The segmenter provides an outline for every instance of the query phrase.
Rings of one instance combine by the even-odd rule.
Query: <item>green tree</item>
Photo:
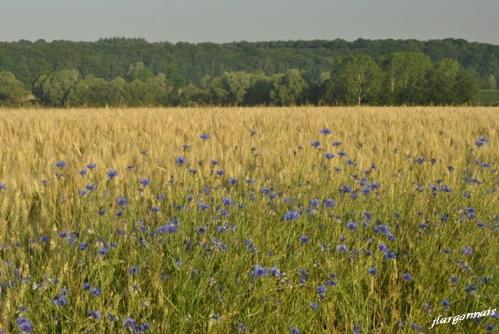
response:
[[[50,106],[57,106],[59,107],[68,105],[68,94],[71,88],[79,81],[80,77],[79,72],[75,70],[60,70],[50,74],[41,76],[35,83],[33,87],[33,92],[37,98],[41,101],[42,104]]]
[[[307,83],[303,77],[301,72],[296,69],[290,69],[284,74],[276,77],[274,81],[273,87],[270,93],[271,100],[274,105],[283,106],[293,106],[304,102],[304,94],[307,88]]]
[[[383,100],[387,104],[421,104],[425,102],[426,93],[425,92],[427,83],[426,78],[427,72],[431,69],[432,65],[431,59],[427,56],[421,53],[411,52],[398,52],[390,55],[384,65],[384,71],[385,75]]]
[[[378,65],[367,55],[348,56],[338,65],[337,69],[333,75],[334,84],[332,85],[335,96],[343,103],[351,105],[354,104],[360,105],[365,103],[372,104],[378,104],[382,80],[382,73]]]
[[[475,103],[478,99],[480,91],[480,85],[479,81],[478,76],[473,70],[469,70],[461,68],[458,73],[456,79],[455,94],[455,98],[454,103],[459,104],[466,104]]]
[[[0,105],[19,105],[23,103],[27,98],[30,94],[25,88],[23,84],[17,79],[13,73],[6,71],[0,71]]]
[[[430,102],[439,105],[445,105],[454,104],[456,100],[456,94],[455,89],[457,82],[457,78],[459,70],[459,65],[456,60],[449,58],[445,58],[434,64],[434,65],[428,74],[428,83],[427,94]]]

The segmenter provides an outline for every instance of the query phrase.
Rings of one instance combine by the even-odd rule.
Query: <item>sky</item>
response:
[[[461,38],[471,41],[499,44],[499,0],[493,0],[272,0],[0,0],[0,41],[31,40],[44,39],[48,41],[57,40],[93,41],[109,37],[140,37],[152,41],[221,42],[242,41],[336,39],[354,40],[358,38],[373,39],[391,38],[398,39],[414,38],[422,40],[448,38]]]

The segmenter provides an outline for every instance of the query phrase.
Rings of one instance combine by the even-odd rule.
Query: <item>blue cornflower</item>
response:
[[[466,285],[465,290],[466,292],[471,293],[475,292],[477,289],[476,285],[472,284],[471,284],[467,286]]]
[[[321,295],[325,294],[327,292],[327,288],[323,285],[321,285],[316,288],[316,292]]]
[[[317,302],[314,302],[310,303],[310,308],[315,311],[316,310],[319,308],[319,304]]]
[[[210,137],[209,134],[205,133],[203,133],[198,137],[202,140],[205,141],[209,140]]]
[[[178,229],[178,224],[171,223],[167,223],[167,224],[160,226],[156,229],[156,233],[160,235],[165,234],[167,233],[172,234],[176,233]]]
[[[332,133],[332,131],[328,128],[322,128],[320,131],[321,134],[324,135],[328,135]]]
[[[310,143],[311,147],[315,148],[319,148],[320,146],[320,141],[316,140],[317,141],[313,141]]]
[[[450,304],[450,302],[449,301],[444,299],[444,300],[441,301],[441,305],[444,307],[448,307]]]
[[[59,294],[52,299],[53,304],[57,306],[62,307],[66,306],[68,303],[67,294],[67,290],[68,289],[64,288],[60,290]]]
[[[254,277],[263,277],[268,275],[268,270],[264,267],[260,265],[257,264],[256,266],[255,264],[250,272],[250,275]]]
[[[303,236],[300,236],[300,241],[302,244],[306,244],[309,243],[310,239],[309,236],[305,235],[301,235]]]
[[[139,273],[140,273],[140,268],[137,266],[131,266],[128,270],[129,273],[133,275],[135,275]]]
[[[109,169],[106,173],[108,177],[108,178],[112,179],[116,177],[117,175],[118,177],[118,172],[114,169]]]
[[[91,169],[91,170],[96,168],[96,164],[94,163],[90,163],[86,165],[86,168]]]
[[[100,288],[96,287],[92,288],[90,292],[93,295],[91,296],[97,297],[101,295],[102,293]]]
[[[227,183],[229,186],[233,186],[237,184],[237,179],[232,177],[228,179]]]
[[[289,333],[292,334],[302,334],[302,332],[296,327],[292,327],[289,329]]]
[[[222,201],[225,206],[231,206],[233,203],[232,199],[229,197],[225,197],[227,198],[223,198]]]
[[[123,322],[123,326],[127,329],[134,331],[136,330],[137,324],[135,320],[133,318],[127,317]]]
[[[81,244],[80,242],[79,249],[79,250],[83,251],[87,249],[88,249],[89,245],[88,247],[88,243],[82,242]]]
[[[104,255],[108,254],[109,252],[109,247],[105,246],[101,247],[99,250],[99,254]]]
[[[7,186],[4,182],[0,182],[0,191],[2,191],[7,190]]]
[[[348,247],[347,246],[343,244],[339,244],[336,248],[337,252],[342,253],[346,252],[348,251]]]
[[[332,141],[332,146],[337,147],[342,145],[342,142],[340,141],[334,140],[336,141]]]
[[[95,185],[92,183],[88,183],[85,187],[86,190],[91,191],[95,190]]]
[[[388,260],[391,260],[396,258],[396,253],[393,251],[388,250],[384,252],[384,258]]]
[[[312,207],[317,207],[319,204],[319,200],[314,198],[315,199],[311,199],[309,202],[309,206]]]
[[[82,176],[86,176],[88,172],[87,169],[81,169],[79,172],[80,175]]]
[[[65,160],[59,160],[61,161],[57,161],[55,164],[56,167],[59,168],[63,168],[67,166],[67,164]]]
[[[330,160],[334,158],[335,156],[334,154],[330,152],[326,152],[324,155],[324,158],[328,160]]]
[[[489,141],[487,137],[483,136],[479,137],[475,142],[475,145],[478,147],[480,147],[488,143]]]
[[[411,281],[413,279],[411,274],[408,273],[404,273],[403,276],[403,280],[407,281]]]
[[[327,208],[333,208],[336,204],[336,203],[333,199],[327,198],[329,199],[324,200],[324,206]]]
[[[368,269],[368,273],[373,276],[375,276],[377,273],[377,269],[374,267],[369,267]]]
[[[467,218],[471,220],[472,219],[476,218],[476,213],[475,209],[471,207],[468,207],[464,209],[465,214]]]
[[[300,216],[299,212],[295,211],[289,211],[284,214],[283,219],[285,221],[292,221],[298,219]]]
[[[350,230],[355,230],[357,228],[357,224],[353,221],[349,221],[346,225],[346,228]]]
[[[88,312],[89,316],[95,320],[99,320],[101,316],[101,312],[97,310],[93,310],[95,311],[90,311]]]
[[[84,282],[82,288],[83,286],[83,290],[89,290],[91,288],[91,284],[88,282]]]
[[[138,182],[139,182],[139,183],[142,187],[146,187],[150,185],[150,179],[148,178],[140,178]]]
[[[215,171],[216,176],[220,177],[224,175],[225,173],[225,171],[223,169],[219,169]]]
[[[198,210],[205,210],[210,208],[211,207],[207,204],[203,202],[199,202],[197,206],[198,208]]]
[[[186,162],[186,158],[184,156],[180,156],[175,159],[175,161],[176,165],[181,166],[185,164]]]
[[[473,248],[470,246],[466,246],[463,250],[463,254],[466,255],[471,255],[473,252]]]
[[[121,207],[126,207],[128,204],[128,199],[125,197],[118,197],[117,201],[116,199],[116,204]]]
[[[20,332],[25,333],[31,333],[33,329],[33,326],[31,322],[27,318],[23,317],[19,317],[17,320],[17,324]]]
[[[282,274],[279,268],[275,267],[271,267],[273,268],[270,268],[270,274],[274,277],[280,277]]]

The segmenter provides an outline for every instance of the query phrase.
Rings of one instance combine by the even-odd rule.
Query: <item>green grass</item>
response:
[[[499,114],[496,108],[224,108],[218,109],[86,110],[0,110],[0,181],[7,187],[0,191],[0,327],[8,333],[20,333],[16,321],[23,316],[33,324],[33,333],[128,333],[123,323],[129,317],[150,326],[149,333],[252,333],[286,333],[295,326],[305,333],[351,333],[356,325],[364,333],[413,333],[418,326],[427,330],[438,315],[450,316],[496,308],[498,299],[498,191]],[[479,333],[498,321],[489,317],[478,322],[463,319],[458,325],[442,324],[431,330],[440,333]],[[255,265],[279,268],[283,275],[258,277],[250,275]],[[52,300],[67,288],[67,306],[57,306]],[[301,212],[298,219],[284,222],[283,217],[290,210]],[[97,298],[84,288],[85,281],[103,292]],[[175,217],[180,224],[169,227],[171,233],[157,233]],[[381,244],[396,254],[396,259],[386,259]],[[102,312],[99,321],[89,317],[89,310]],[[181,166],[174,164],[177,156],[184,156],[188,162]],[[137,181],[146,176],[152,182],[144,188]],[[474,142],[482,136],[489,140],[478,148]],[[106,174],[111,167],[119,172],[112,180]],[[117,200],[124,195],[129,203],[121,208]],[[323,205],[327,198],[335,199],[334,208]],[[326,126],[334,132],[328,136],[319,132]],[[206,142],[198,137],[204,131],[211,136]],[[378,269],[375,277],[367,273],[370,266]],[[350,186],[351,193],[340,193],[341,186]],[[222,198],[232,198],[233,205],[223,205]],[[91,182],[95,190],[80,193]],[[321,285],[328,289],[323,295],[316,291]],[[67,163],[61,169],[55,165],[60,159]],[[325,152],[333,152],[335,157],[327,161]],[[199,210],[199,203],[209,204],[209,209]],[[390,232],[375,232],[384,224]],[[311,146],[313,140],[320,140],[319,149]],[[225,174],[217,177],[216,170],[224,169]],[[406,272],[413,277],[407,282],[403,277]],[[95,170],[84,167],[95,161]],[[442,306],[443,299],[451,302],[449,307]],[[228,184],[233,176],[238,184]],[[317,311],[309,306],[316,301]],[[473,293],[465,290],[475,285]]]

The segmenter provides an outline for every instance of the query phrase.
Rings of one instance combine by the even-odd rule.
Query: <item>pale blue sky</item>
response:
[[[304,1],[292,0],[0,0],[0,40],[39,39],[96,40],[101,37],[143,37],[151,41],[184,41],[195,42],[208,41],[221,42],[245,40],[330,39],[339,38],[350,40],[360,38],[404,38],[429,39],[450,37],[499,44],[499,0],[308,0]]]

